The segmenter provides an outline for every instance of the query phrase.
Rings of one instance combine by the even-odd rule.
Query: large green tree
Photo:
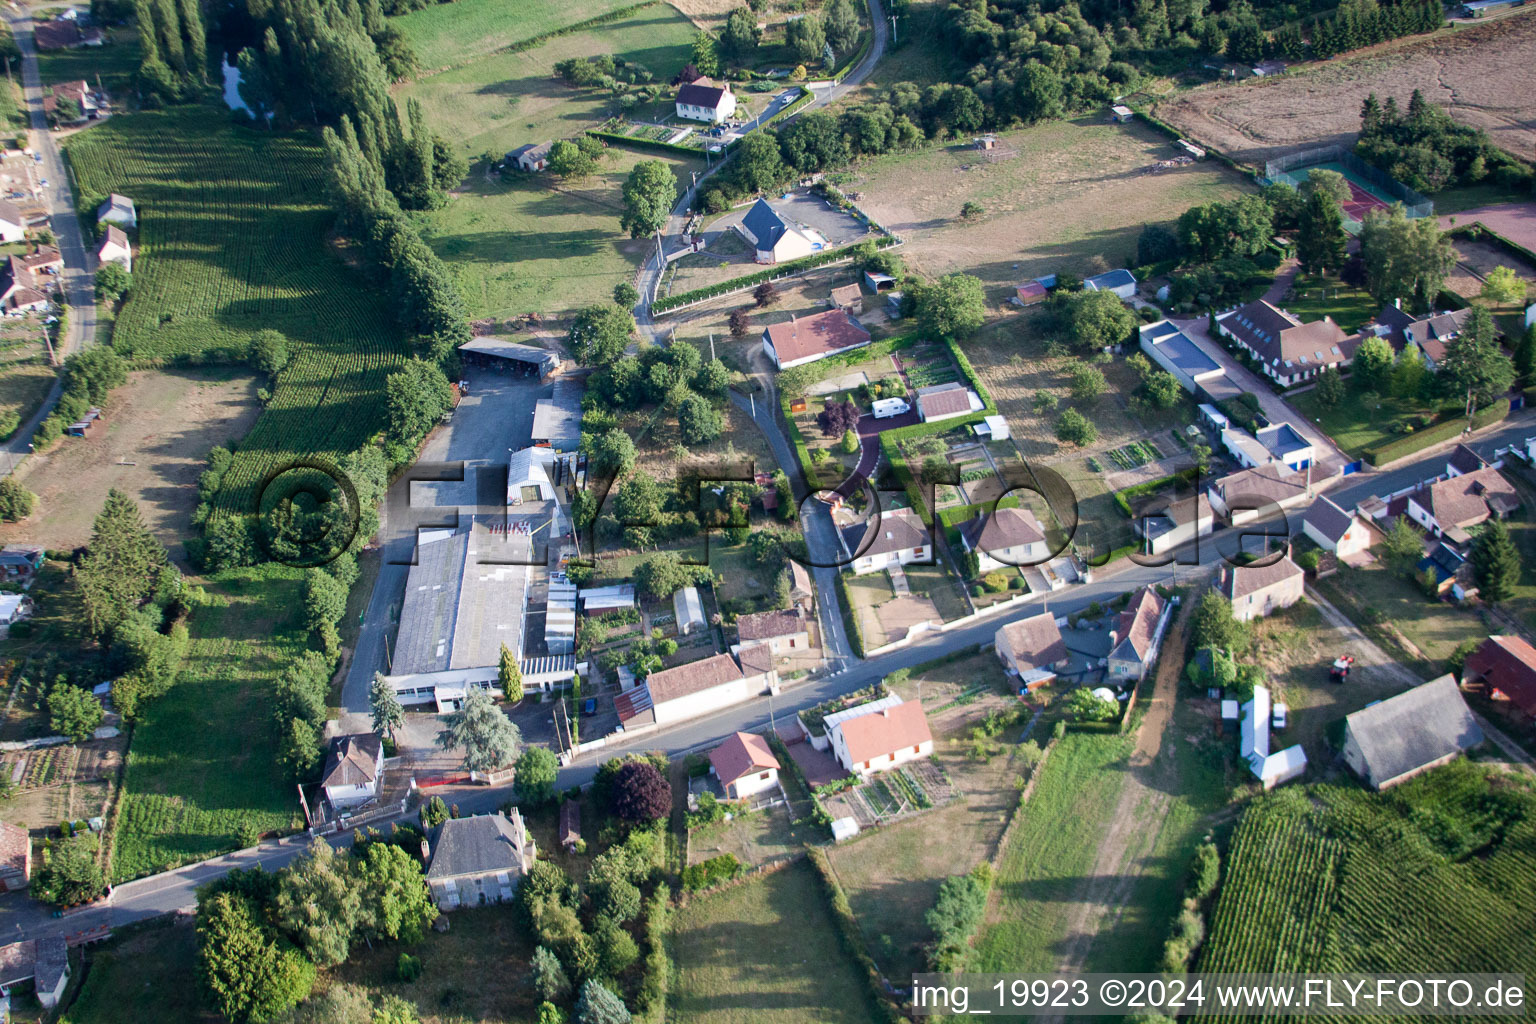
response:
[[[99,860],[99,841],[95,833],[86,832],[55,842],[43,857],[35,870],[31,888],[33,896],[42,901],[66,908],[95,900],[105,893],[106,883]]]
[[[487,772],[509,766],[515,761],[520,740],[520,732],[482,686],[468,686],[460,709],[445,716],[445,729],[437,738],[437,745],[446,750],[464,749],[464,767],[470,771]]]
[[[1336,198],[1319,188],[1310,193],[1300,213],[1297,237],[1297,255],[1302,268],[1311,274],[1338,269],[1344,261],[1347,239],[1343,226],[1342,214]]]
[[[939,337],[959,339],[970,336],[985,320],[985,296],[981,281],[972,275],[957,273],[944,276],[932,284],[919,289],[917,298],[918,319],[925,330]]]
[[[135,502],[114,488],[109,490],[103,509],[96,519],[86,553],[79,559],[75,574],[80,589],[87,626],[99,636],[109,632],[152,593],[160,571],[168,562],[166,551],[144,525]]]
[[[826,40],[838,54],[845,54],[851,51],[857,42],[860,28],[858,10],[851,0],[831,0],[824,9],[825,34]]]
[[[1384,339],[1369,333],[1360,343],[1351,366],[1351,382],[1358,393],[1373,392],[1379,394],[1389,392],[1394,360],[1390,344]]]
[[[411,446],[426,434],[453,405],[455,391],[437,364],[413,358],[403,368],[386,377],[385,388],[390,440]]]
[[[1510,598],[1519,582],[1522,568],[1521,556],[1505,523],[1498,519],[1490,519],[1479,529],[1470,553],[1470,560],[1481,599],[1490,604],[1496,604]]]
[[[680,402],[678,409],[679,433],[684,445],[702,445],[719,437],[723,429],[723,418],[721,412],[707,399],[700,395],[691,393]]]
[[[28,490],[11,476],[0,478],[0,519],[10,522],[17,522],[25,519],[32,514],[36,501],[36,495]]]
[[[356,920],[358,933],[368,940],[388,939],[410,944],[420,941],[437,913],[419,863],[409,852],[394,843],[369,842],[359,863],[355,862],[352,868],[359,895],[359,908]]]
[[[315,965],[322,967],[334,966],[346,960],[361,907],[361,900],[356,881],[349,872],[347,863],[325,839],[316,837],[307,851],[280,873],[274,909],[276,922]]]
[[[504,699],[515,704],[524,698],[523,680],[518,660],[511,650],[503,643],[500,648],[498,666],[498,681],[503,693]]]
[[[529,746],[517,757],[514,790],[519,803],[532,806],[547,802],[552,797],[558,772],[558,760],[552,752],[542,747]]]
[[[618,360],[630,343],[635,329],[635,319],[630,311],[611,304],[602,304],[581,309],[573,320],[568,336],[568,344],[578,361],[588,366],[606,366]]]
[[[1409,219],[1400,205],[1394,205],[1389,213],[1374,211],[1364,219],[1360,235],[1362,259],[1365,267],[1367,288],[1376,300],[1384,303],[1401,300],[1416,309],[1427,310],[1433,305],[1456,261],[1451,238],[1440,231],[1433,217]]]
[[[380,735],[392,738],[405,721],[405,711],[392,685],[387,682],[382,673],[376,672],[370,686],[369,698],[372,730]]]
[[[621,218],[621,227],[628,231],[633,238],[654,234],[665,225],[678,196],[678,184],[676,176],[668,166],[659,160],[640,161],[632,170],[622,188],[624,212]]]
[[[726,55],[737,60],[745,59],[758,47],[761,37],[757,16],[748,7],[740,7],[730,13],[720,36],[719,45]]]
[[[1066,314],[1066,325],[1076,347],[1081,351],[1089,351],[1122,343],[1128,339],[1137,324],[1136,317],[1115,293],[1099,290],[1081,292],[1070,299]]]
[[[47,701],[51,726],[55,732],[65,735],[77,743],[90,739],[95,729],[100,726],[104,716],[102,705],[93,695],[82,687],[72,685],[66,682],[55,685],[49,693]]]
[[[1229,651],[1240,649],[1243,645],[1246,635],[1242,624],[1237,621],[1233,614],[1230,601],[1218,591],[1212,589],[1204,594],[1197,605],[1191,623],[1189,639],[1190,646],[1195,649],[1214,646]]]
[[[822,21],[810,16],[802,16],[786,24],[785,42],[793,57],[801,63],[811,63],[819,58],[826,43],[825,30]]]
[[[199,982],[212,1008],[234,1024],[257,1024],[275,1019],[306,996],[314,983],[315,969],[296,949],[273,935],[263,923],[251,899],[236,892],[223,891],[198,901],[195,968]]]
[[[1494,400],[1509,390],[1515,378],[1514,364],[1498,344],[1496,328],[1486,307],[1475,306],[1466,326],[1460,334],[1447,343],[1445,354],[1436,366],[1437,378],[1448,393],[1464,400],[1466,416],[1472,416],[1478,407]]]

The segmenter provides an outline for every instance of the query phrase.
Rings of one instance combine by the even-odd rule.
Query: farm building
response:
[[[1184,139],[1180,139],[1175,142],[1175,147],[1179,149],[1188,156],[1195,160],[1203,160],[1206,155],[1206,151],[1202,148],[1189,141]]]
[[[821,247],[799,229],[789,223],[764,199],[759,198],[735,227],[754,247],[756,263],[773,264],[808,255]]]
[[[1307,323],[1264,300],[1260,299],[1216,316],[1216,330],[1258,361],[1264,373],[1283,385],[1290,385],[1314,376],[1326,368],[1348,366],[1360,341],[1360,335],[1348,335],[1329,317]]]
[[[844,555],[850,560],[850,568],[855,575],[862,575],[933,558],[929,530],[911,509],[904,508],[882,511],[877,518],[847,526],[839,532]]]
[[[774,655],[786,654],[792,651],[804,651],[810,646],[809,627],[806,615],[800,608],[748,613],[737,618],[737,630],[740,650],[758,646],[763,646]]]
[[[1503,518],[1520,508],[1520,500],[1513,486],[1494,468],[1490,466],[1425,485],[1406,496],[1404,510],[1411,520],[1436,537],[1444,536],[1458,544],[1470,542],[1469,529],[1493,517]]]
[[[51,258],[36,253],[26,256],[9,255],[0,266],[0,306],[6,315],[21,315],[27,312],[46,309],[50,303],[49,294],[57,285],[42,275],[53,263],[38,261]],[[57,258],[57,250],[43,250]],[[62,259],[56,263],[62,267]]]
[[[832,289],[830,295],[830,303],[835,309],[839,309],[854,317],[862,313],[862,290],[857,282],[849,284]]]
[[[719,782],[727,797],[731,799],[744,799],[777,787],[780,764],[765,739],[756,734],[737,731],[709,753],[710,772]]]
[[[1046,561],[1050,554],[1043,528],[1032,511],[1020,508],[997,508],[991,513],[968,520],[960,525],[959,532],[962,546],[977,555],[979,574],[999,569],[1036,565]]]
[[[894,768],[910,761],[931,756],[933,739],[920,702],[902,702],[859,714],[831,716],[825,722],[833,756],[845,769],[859,776],[865,776]]]
[[[128,273],[132,273],[132,250],[126,233],[114,224],[108,224],[104,230],[97,254],[98,264],[117,263]]]
[[[979,436],[993,441],[1008,440],[1011,436],[1011,430],[1005,417],[998,415],[988,415],[983,418],[982,422],[971,425],[974,432]]]
[[[889,292],[895,289],[898,283],[895,277],[872,270],[865,270],[863,276],[865,285],[872,291],[876,293]]]
[[[1133,274],[1127,269],[1116,269],[1084,279],[1084,289],[1091,291],[1109,291],[1123,299],[1129,299],[1135,296],[1137,282]]]
[[[526,144],[507,153],[504,159],[506,163],[526,172],[539,172],[547,167],[548,157],[553,145],[553,141],[547,142]]]
[[[443,910],[511,901],[521,881],[536,858],[535,842],[524,826],[519,810],[514,806],[509,812],[448,819],[440,825],[430,841],[426,879],[435,903]]]
[[[730,118],[736,110],[736,99],[728,84],[717,84],[704,76],[679,86],[675,99],[676,116],[683,119],[703,121],[716,125]]]
[[[1452,676],[1447,674],[1346,716],[1343,759],[1373,789],[1384,790],[1449,761],[1483,742],[1484,736]]]
[[[13,824],[0,822],[0,891],[10,892],[26,888],[29,883],[32,864],[30,835],[27,829]]]
[[[137,228],[137,216],[136,205],[132,199],[113,192],[97,209],[97,220],[98,226],[111,223],[126,229]]]
[[[85,47],[98,47],[104,45],[105,37],[99,28],[80,25],[77,18],[60,17],[51,20],[38,22],[33,26],[34,41],[39,51],[52,51]]]
[[[512,453],[509,457],[506,498],[506,504],[511,507],[548,502],[555,505],[549,511],[557,521],[560,517],[557,503],[560,496],[556,481],[564,478],[573,457],[562,457],[549,448],[531,447]]]
[[[1234,616],[1238,621],[1247,622],[1292,605],[1303,598],[1305,574],[1287,555],[1270,564],[1259,566],[1235,566],[1222,569],[1217,588],[1231,601]]]
[[[872,336],[842,309],[833,309],[810,316],[793,318],[787,322],[770,325],[762,334],[763,350],[780,370],[869,345]]]
[[[1469,0],[1460,6],[1460,13],[1463,18],[1481,18],[1491,14],[1523,6],[1526,0]]]
[[[90,407],[79,421],[69,424],[65,429],[66,435],[71,436],[84,437],[94,425],[102,419],[102,411],[96,407]]]
[[[538,347],[514,342],[491,336],[481,336],[461,345],[459,350],[466,365],[503,372],[513,372],[545,378],[558,371],[562,362],[557,353]]]
[[[1133,521],[1133,531],[1143,539],[1146,553],[1157,555],[1172,551],[1201,537],[1210,536],[1214,529],[1215,518],[1210,500],[1206,494],[1176,501],[1159,508],[1159,499],[1153,499],[1136,514]]]
[[[1003,626],[994,633],[994,647],[1008,674],[1022,677],[1036,669],[1056,670],[1065,667],[1069,659],[1069,653],[1054,615],[1047,611]]]
[[[1226,377],[1218,362],[1204,351],[1173,322],[1165,319],[1140,327],[1138,333],[1140,348],[1154,363],[1174,376],[1186,391],[1196,395],[1204,382]]]
[[[1144,587],[1133,595],[1127,607],[1121,612],[1116,627],[1110,638],[1111,649],[1105,665],[1110,678],[1141,680],[1156,661],[1161,642],[1171,613],[1171,605],[1160,596],[1153,587]]]
[[[959,382],[952,382],[919,388],[915,392],[918,415],[923,422],[935,422],[968,415],[982,410],[985,406],[978,394]]]
[[[27,218],[13,203],[0,199],[0,242],[10,243],[24,240],[27,223]]]
[[[1272,77],[1276,75],[1284,74],[1287,69],[1285,63],[1279,60],[1270,59],[1259,62],[1251,67],[1251,74],[1255,77]]]
[[[664,725],[709,713],[747,700],[765,691],[774,679],[773,674],[754,665],[749,673],[729,654],[718,654],[707,658],[652,673],[637,690],[644,690],[648,697],[650,710],[657,724]]]
[[[88,82],[84,80],[74,80],[49,87],[43,98],[44,111],[54,123],[78,123],[99,118],[105,105],[92,90]],[[60,114],[60,102],[66,100],[74,105],[79,114],[66,117]]]
[[[333,737],[329,743],[320,785],[327,801],[335,810],[342,811],[358,806],[376,798],[383,771],[384,754],[380,737],[373,733],[361,733]]]
[[[1048,289],[1038,281],[1029,281],[1016,286],[1014,296],[1012,300],[1016,305],[1028,306],[1043,302],[1048,295]]]
[[[1356,554],[1369,548],[1372,538],[1370,528],[1354,514],[1345,510],[1325,496],[1320,496],[1303,518],[1303,532],[1321,548],[1342,558]]]
[[[1465,555],[1447,543],[1442,542],[1436,545],[1415,565],[1421,576],[1433,578],[1435,596],[1444,597],[1448,595],[1458,602],[1476,596],[1477,588],[1475,577]]]
[[[552,397],[538,399],[535,404],[531,440],[534,445],[546,445],[561,452],[574,451],[580,444],[582,416],[582,386],[573,379],[566,377],[555,381]]]
[[[1509,702],[1527,717],[1536,718],[1536,649],[1520,637],[1509,635],[1494,635],[1485,640],[1479,648],[1467,657],[1463,674],[1463,683],[1481,682],[1492,698]]]
[[[1117,104],[1110,107],[1109,120],[1114,123],[1125,123],[1131,121],[1134,117],[1134,111],[1126,106]]]
[[[1305,772],[1307,763],[1305,754],[1301,746],[1297,745],[1272,753],[1270,730],[1272,708],[1269,688],[1259,685],[1254,688],[1253,698],[1241,705],[1240,742],[1240,755],[1266,790],[1300,776]]]
[[[686,635],[704,626],[706,622],[699,592],[696,587],[688,586],[673,593],[673,606],[678,634]]]
[[[44,548],[32,545],[9,544],[0,549],[0,578],[11,581],[29,581],[42,567],[46,557]]]

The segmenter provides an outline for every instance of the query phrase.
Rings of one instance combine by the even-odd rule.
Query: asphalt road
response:
[[[23,97],[32,127],[28,137],[35,152],[43,156],[38,173],[49,182],[44,194],[51,213],[50,225],[65,263],[62,284],[70,314],[59,356],[60,360],[94,343],[97,324],[94,284],[96,261],[93,248],[88,246],[76,211],[65,164],[56,142],[47,125],[31,18],[27,11],[10,6],[5,13],[20,53]],[[30,441],[38,425],[54,408],[63,390],[57,382],[36,414],[16,432],[4,448],[8,456],[0,462],[0,475],[9,474],[30,451]]]

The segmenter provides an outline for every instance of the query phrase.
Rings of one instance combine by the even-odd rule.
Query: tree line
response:
[[[1400,109],[1395,97],[1389,96],[1382,102],[1373,91],[1362,104],[1361,127],[1355,148],[1357,155],[1417,191],[1429,195],[1455,185],[1474,185],[1490,179],[1507,188],[1530,188],[1533,178],[1531,168],[1496,147],[1482,129],[1458,124],[1415,89],[1405,110]]]

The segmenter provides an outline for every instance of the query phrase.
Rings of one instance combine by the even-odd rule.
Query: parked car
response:
[[[597,703],[596,698],[588,697],[583,702],[581,712],[583,716],[595,716],[597,712]]]

